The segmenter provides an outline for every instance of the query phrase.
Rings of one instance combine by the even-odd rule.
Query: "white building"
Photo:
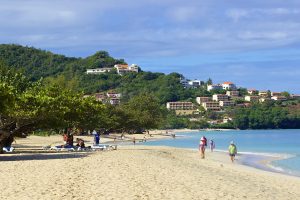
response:
[[[222,88],[225,90],[236,90],[237,89],[234,83],[230,82],[225,82],[222,84]]]
[[[226,116],[226,117],[223,118],[223,123],[227,123],[233,120],[232,119],[232,118]]]
[[[268,96],[268,91],[259,91],[258,95],[260,96],[264,96],[264,97]]]
[[[213,95],[213,99],[212,97],[213,101],[228,101],[229,97],[225,94],[217,94]]]
[[[226,107],[233,106],[236,104],[232,101],[219,101],[220,108],[221,107]]]
[[[166,104],[167,109],[172,110],[194,110],[195,107],[194,106],[192,102],[167,102],[167,106]]]
[[[284,96],[272,96],[271,99],[277,101],[284,101],[288,99]]]
[[[300,95],[294,94],[292,94],[291,97],[293,99],[300,99]]]
[[[120,103],[120,98],[109,98],[108,100],[111,105],[119,105]]]
[[[182,78],[181,77],[180,82],[184,88],[189,88],[190,87],[189,82],[189,80],[184,78]]]
[[[271,96],[282,96],[282,93],[280,92],[271,92]]]
[[[207,87],[207,91],[215,90],[219,90],[223,89],[223,86],[219,84],[215,85],[208,85]]]
[[[125,74],[126,73],[133,72],[137,72],[138,74],[138,66],[135,64],[133,64],[129,66],[126,64],[118,64],[114,65],[114,68],[116,68],[118,74],[121,75]]]
[[[253,101],[258,101],[260,97],[258,96],[245,96],[245,101],[250,101],[248,102]]]
[[[113,98],[120,98],[121,97],[121,93],[109,92],[105,94],[108,96],[106,97]]]
[[[234,90],[232,91],[226,91],[226,95],[232,97],[238,97],[239,95],[239,91]]]
[[[212,101],[208,102],[203,102],[202,105],[207,112],[207,110],[216,111],[220,111],[220,109],[219,102],[215,102]]]
[[[259,100],[259,102],[263,103],[264,102],[270,101],[271,99],[272,98],[264,97],[260,97]]]
[[[100,74],[104,73],[109,72],[113,69],[111,68],[97,68],[95,69],[87,69],[86,73],[89,74]]]
[[[205,84],[203,83],[205,82],[198,80],[192,80],[188,82],[189,85],[194,88],[197,88]]]
[[[249,89],[247,90],[248,94],[253,95],[258,93],[259,92],[255,89]]]
[[[196,97],[196,102],[201,105],[202,103],[211,101],[213,99],[210,97]]]

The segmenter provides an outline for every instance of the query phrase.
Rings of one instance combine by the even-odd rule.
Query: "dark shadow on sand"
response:
[[[68,159],[81,158],[85,157],[89,155],[89,153],[81,153],[75,152],[77,153],[52,153],[34,154],[21,154],[23,155],[17,154],[19,155],[1,156],[0,154],[0,162],[5,161],[19,161],[38,160],[43,160],[62,159]]]

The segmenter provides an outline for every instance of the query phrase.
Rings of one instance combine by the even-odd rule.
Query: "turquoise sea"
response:
[[[300,129],[294,129],[292,130],[247,130],[239,131],[241,130],[219,131],[203,131],[187,133],[176,133],[176,139],[170,139],[161,140],[151,141],[143,144],[149,145],[162,146],[169,146],[182,148],[197,149],[200,137],[204,135],[208,140],[213,139],[216,145],[216,150],[223,151],[227,151],[230,141],[234,141],[237,146],[238,152],[242,155],[239,162],[242,164],[248,165],[266,170],[289,174],[296,176],[300,176]],[[272,157],[280,158],[280,160],[276,160],[271,162],[269,167],[259,164],[259,161],[274,158]]]

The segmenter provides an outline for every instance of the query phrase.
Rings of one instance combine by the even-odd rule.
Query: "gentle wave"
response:
[[[282,159],[287,159],[295,157],[297,155],[291,154],[276,153],[260,152],[238,152],[238,154],[247,155],[255,155],[269,157],[277,158]],[[227,153],[229,151],[218,149],[214,150],[218,152],[223,152]]]

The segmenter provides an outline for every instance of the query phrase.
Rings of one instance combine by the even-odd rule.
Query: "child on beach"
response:
[[[205,157],[205,149],[207,145],[207,138],[206,140],[205,136],[202,136],[199,143],[199,149],[201,157],[203,160]]]
[[[233,164],[235,157],[235,156],[237,153],[237,148],[233,141],[231,141],[229,147],[228,147],[230,158]]]

